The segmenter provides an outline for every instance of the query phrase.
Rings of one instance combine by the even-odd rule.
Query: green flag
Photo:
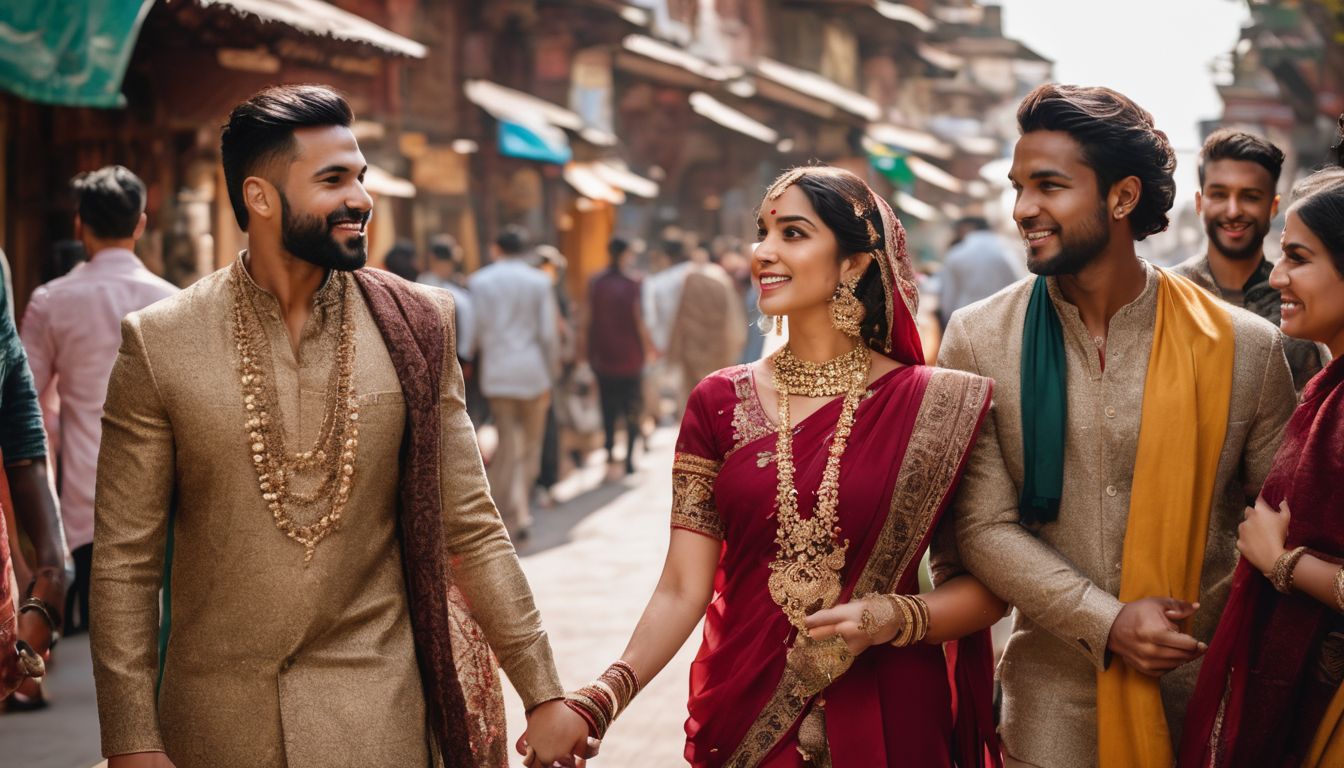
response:
[[[59,105],[112,108],[124,106],[125,100],[121,92],[122,81],[142,23],[155,0],[3,0],[0,4],[0,87],[29,100]]]

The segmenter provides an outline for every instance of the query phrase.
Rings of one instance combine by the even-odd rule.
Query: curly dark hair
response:
[[[868,347],[880,352],[885,349],[889,329],[886,295],[880,271],[879,259],[883,257],[885,246],[881,213],[873,198],[873,192],[861,178],[849,171],[831,166],[802,166],[785,171],[768,188],[764,200],[774,200],[791,186],[796,186],[804,193],[822,221],[836,236],[838,246],[837,261],[862,253],[871,253],[873,258],[854,290],[865,309],[865,318],[861,328],[861,338]]]
[[[1128,216],[1136,241],[1163,231],[1170,225],[1167,214],[1174,202],[1176,157],[1166,134],[1155,127],[1152,115],[1125,96],[1108,88],[1045,84],[1032,90],[1018,107],[1017,120],[1021,134],[1037,131],[1058,131],[1068,133],[1081,145],[1084,158],[1097,175],[1100,194],[1104,197],[1116,181],[1132,176],[1137,177],[1142,185],[1139,200]]]

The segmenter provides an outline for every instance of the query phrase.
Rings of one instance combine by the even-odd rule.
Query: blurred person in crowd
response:
[[[355,118],[344,98],[324,85],[281,85],[265,89],[234,108],[221,134],[221,153],[228,199],[249,246],[236,261],[174,297],[128,316],[108,390],[97,486],[91,636],[103,747],[111,768],[139,766],[198,768],[354,765],[471,767],[503,764],[503,706],[492,650],[539,726],[565,712],[549,645],[516,555],[493,504],[463,400],[453,341],[452,296],[365,266],[372,201],[362,182],[368,165],[350,128]],[[572,762],[577,746],[556,735],[530,742],[543,759]]]
[[[133,251],[146,226],[146,187],[131,170],[114,165],[75,177],[71,183],[76,203],[75,234],[90,258],[86,266],[37,288],[30,298],[23,319],[21,335],[37,389],[45,407],[51,404],[58,408],[57,431],[59,435],[59,482],[62,517],[75,565],[75,582],[66,599],[66,632],[87,630],[89,613],[89,583],[94,532],[94,495],[103,408],[109,378],[121,343],[120,325],[124,316],[178,292],[177,287],[150,272]]]
[[[686,275],[692,266],[683,242],[679,239],[664,240],[658,253],[668,265],[643,279],[641,290],[641,306],[645,321],[656,351],[661,355],[667,351],[680,301]]]
[[[631,273],[637,254],[627,240],[614,238],[608,243],[609,267],[591,279],[588,292],[587,324],[580,336],[581,354],[596,376],[600,399],[605,448],[609,465],[616,465],[615,436],[618,421],[623,422],[627,440],[624,468],[627,475],[635,472],[634,455],[636,442],[641,433],[641,415],[642,375],[650,344],[640,308],[641,284]]]
[[[48,476],[47,450],[37,393],[12,312],[8,262],[0,251],[0,358],[0,453],[13,510],[0,510],[0,523],[7,529],[0,532],[0,696],[7,696],[4,707],[10,711],[37,709],[47,705],[35,669],[23,663],[15,644],[22,639],[36,654],[46,655],[60,635],[69,579],[67,546],[57,505]],[[19,551],[10,551],[8,520],[13,520],[33,545],[35,561],[30,567]]]
[[[575,394],[575,368],[577,341],[571,315],[572,307],[566,283],[567,260],[557,247],[549,244],[539,244],[534,250],[534,264],[552,281],[557,317],[557,329],[560,342],[560,368],[547,412],[539,467],[536,479],[536,487],[544,507],[551,508],[554,504],[553,489],[560,479],[561,429],[569,430],[573,425],[570,418],[572,399]],[[582,464],[582,454],[575,453],[570,455],[576,467]]]
[[[1287,335],[1326,344],[1334,356],[1322,374],[1311,381],[1293,414],[1271,470],[1238,531],[1237,548],[1241,554],[1226,607],[1200,673],[1198,686],[1188,709],[1179,765],[1183,768],[1281,766],[1320,768],[1344,765],[1344,579],[1344,499],[1339,492],[1339,479],[1344,476],[1344,313],[1344,169],[1329,166],[1296,185],[1285,219],[1281,258],[1268,278],[1284,301],[1280,328]]]
[[[1210,134],[1199,154],[1200,189],[1195,194],[1196,212],[1201,216],[1207,235],[1207,250],[1172,268],[1172,272],[1189,279],[1233,305],[1247,309],[1278,326],[1281,314],[1279,293],[1268,280],[1274,265],[1264,255],[1263,244],[1280,204],[1276,190],[1284,159],[1283,151],[1265,139],[1243,131],[1222,128]],[[1284,349],[1299,393],[1329,359],[1328,351],[1307,339],[1284,338]]]
[[[672,529],[662,576],[620,659],[592,683],[569,695],[574,719],[600,738],[638,690],[660,672],[703,620],[703,636],[691,676],[684,757],[691,766],[959,766],[982,768],[998,765],[991,706],[992,664],[987,627],[1003,615],[1005,605],[964,571],[939,571],[939,588],[919,596],[919,565],[990,403],[992,381],[926,366],[913,318],[916,297],[904,230],[889,206],[856,175],[838,168],[806,167],[789,170],[770,187],[758,212],[761,237],[752,268],[763,285],[762,312],[789,317],[789,345],[766,359],[716,372],[698,384],[685,408],[673,469]]]
[[[681,372],[680,403],[701,379],[713,372],[738,362],[746,342],[747,331],[745,309],[734,281],[722,267],[710,261],[708,249],[696,248],[685,272],[679,303],[668,341],[667,360]]]
[[[467,288],[462,259],[462,250],[456,239],[450,235],[442,234],[430,239],[428,270],[418,274],[417,282],[449,291],[453,295],[456,313],[457,355],[461,364],[466,385],[467,410],[474,424],[479,425],[484,417],[484,400],[480,392],[478,376],[473,362],[475,356],[476,340],[475,308],[471,294]]]
[[[398,238],[394,244],[386,253],[384,257],[384,269],[403,279],[414,282],[418,280],[420,273],[416,250],[413,242],[405,238]]]
[[[559,376],[561,359],[559,315],[552,278],[527,262],[534,257],[526,230],[516,225],[507,225],[500,231],[491,249],[495,261],[471,275],[469,285],[477,311],[478,349],[482,393],[487,397],[500,440],[488,468],[490,486],[503,519],[515,539],[527,538],[532,521],[528,500],[539,476],[546,421],[554,385]]]
[[[1335,139],[1329,150],[1328,161],[1338,166],[1344,167],[1344,114],[1341,114],[1337,121],[1337,130]]]
[[[1024,276],[1025,270],[1018,259],[1011,254],[984,217],[968,216],[957,221],[954,226],[956,243],[949,249],[939,274],[939,292],[938,307],[940,328],[945,329],[953,313],[965,306],[990,296]]]
[[[995,401],[952,507],[956,537],[935,546],[934,564],[955,559],[1015,608],[1013,630],[1000,664],[1005,765],[1056,768],[1172,765],[1185,708],[1226,596],[1237,553],[1229,546],[1246,505],[1266,476],[1296,397],[1279,333],[1258,317],[1216,299],[1193,283],[1139,259],[1134,243],[1166,229],[1175,191],[1175,152],[1148,112],[1111,89],[1048,84],[1035,88],[1018,107],[1019,138],[1009,175],[1016,197],[1013,215],[1027,248],[1029,279],[954,314],[943,341],[938,364],[990,377],[996,382]]]

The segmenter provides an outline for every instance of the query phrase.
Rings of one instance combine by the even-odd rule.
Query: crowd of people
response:
[[[89,260],[36,291],[19,328],[0,295],[0,442],[8,488],[2,521],[30,539],[31,559],[0,529],[0,686],[13,710],[43,706],[39,680],[60,632],[90,631],[104,751],[111,768],[316,765],[504,766],[509,760],[498,671],[501,667],[527,706],[527,730],[514,746],[529,768],[593,760],[614,721],[704,622],[691,676],[684,756],[691,766],[1327,766],[1344,764],[1344,516],[1335,486],[1344,466],[1344,168],[1326,167],[1296,184],[1284,208],[1283,258],[1270,263],[1262,246],[1278,209],[1283,153],[1261,136],[1215,131],[1200,152],[1198,210],[1208,234],[1206,251],[1169,270],[1139,258],[1136,243],[1167,229],[1176,155],[1148,112],[1109,88],[1043,85],[1021,102],[1010,179],[1029,275],[1021,279],[982,221],[965,220],[942,276],[943,337],[934,367],[917,322],[919,291],[902,224],[882,196],[849,171],[814,165],[784,171],[761,199],[754,250],[664,232],[649,255],[637,241],[615,238],[580,307],[565,294],[565,257],[515,226],[500,229],[488,264],[468,276],[456,241],[433,238],[426,259],[399,243],[380,270],[364,269],[371,206],[349,104],[325,86],[272,86],[234,108],[220,140],[229,199],[249,246],[233,263],[182,291],[153,276],[133,253],[145,223],[145,185],[123,167],[78,176],[75,232]],[[679,413],[668,554],[660,580],[621,657],[589,684],[566,693],[513,544],[527,538],[538,488],[554,484],[569,415],[556,405],[591,378],[611,475],[635,473],[635,451],[666,390]],[[1012,610],[1012,635],[997,662],[988,630]],[[488,422],[499,437],[484,462],[477,429]],[[788,330],[779,350],[761,357],[762,334]],[[919,586],[926,556],[933,587]]]

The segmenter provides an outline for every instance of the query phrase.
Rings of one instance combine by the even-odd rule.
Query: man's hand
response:
[[[1268,577],[1277,561],[1286,551],[1286,537],[1291,517],[1291,513],[1286,501],[1281,503],[1279,510],[1275,510],[1262,498],[1257,498],[1255,506],[1246,508],[1244,521],[1239,525],[1237,549],[1253,566]]]
[[[165,753],[160,751],[124,754],[108,758],[107,768],[176,768]]]
[[[1157,677],[1197,658],[1207,650],[1207,645],[1182,632],[1175,623],[1191,617],[1200,605],[1170,598],[1149,597],[1125,604],[1116,618],[1110,630],[1107,647],[1132,667],[1143,674]]]
[[[589,737],[588,725],[582,717],[568,708],[560,698],[538,705],[527,716],[527,728],[516,744],[517,751],[525,756],[524,765],[530,768],[547,768],[558,765],[568,768],[582,768],[585,759],[597,756],[599,742]]]

